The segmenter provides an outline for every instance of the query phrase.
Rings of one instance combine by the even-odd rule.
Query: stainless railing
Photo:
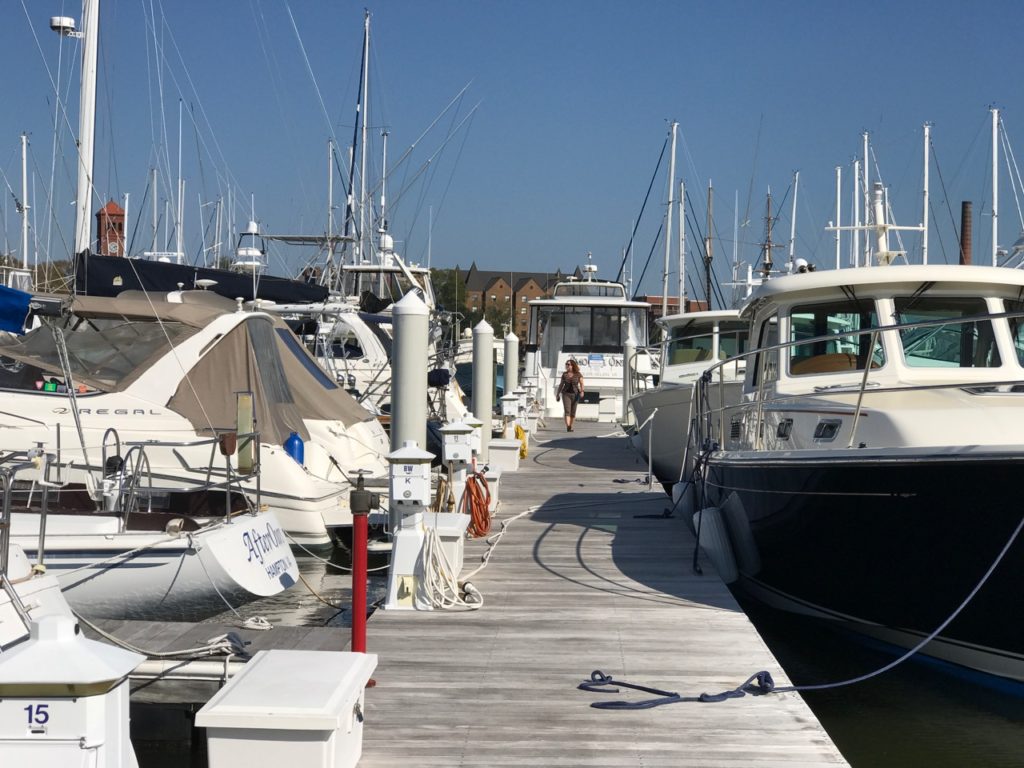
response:
[[[972,325],[976,323],[1002,319],[1024,318],[1024,312],[1006,312],[875,326],[858,330],[853,329],[778,343],[752,349],[709,366],[698,383],[698,402],[696,420],[698,432],[696,444],[706,450],[714,445],[725,446],[724,430],[730,413],[749,410],[756,405],[754,430],[756,450],[763,450],[765,406],[794,401],[815,393],[856,391],[853,426],[847,447],[854,445],[866,397],[883,393],[953,389],[977,390],[975,394],[1000,393],[997,388],[1013,388],[1011,394],[1024,394],[1024,369],[1019,377],[1009,378],[977,376],[949,381],[884,386],[871,379],[872,373],[885,372],[885,368],[874,368],[870,363],[877,343],[883,334],[894,334],[911,329]],[[863,369],[853,367],[848,373],[862,373],[857,385],[836,384],[824,386],[809,386],[810,391],[770,395],[769,388],[778,381],[778,370],[772,371],[772,365],[778,366],[782,351],[793,347],[869,336],[869,352]],[[756,388],[742,387],[747,399],[730,403],[725,395],[725,384],[724,367],[755,357],[757,368]],[[958,366],[920,368],[921,370],[956,372],[964,370],[1001,372],[1005,367]],[[709,393],[713,387],[718,387],[718,408],[711,407]],[[1017,362],[1024,366],[1024,349],[1017,351]],[[889,343],[890,351],[896,348],[896,340]],[[773,353],[777,353],[775,361],[770,362]]]

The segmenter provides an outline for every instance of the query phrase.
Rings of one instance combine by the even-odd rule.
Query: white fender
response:
[[[746,514],[741,500],[734,491],[723,503],[721,509],[728,526],[736,558],[740,571],[746,575],[753,576],[761,571],[761,558],[750,527],[749,519]]]
[[[672,488],[672,494],[673,509],[677,509],[693,534],[696,535],[696,531],[693,524],[694,514],[696,506],[696,497],[695,486],[692,481],[684,480],[674,484]]]
[[[716,507],[707,507],[694,514],[693,519],[694,527],[700,531],[699,544],[717,570],[719,575],[726,584],[731,584],[738,580],[739,575],[728,532],[725,521],[720,509]]]

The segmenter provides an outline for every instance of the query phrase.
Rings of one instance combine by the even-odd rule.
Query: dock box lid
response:
[[[352,715],[352,710],[377,664],[377,656],[373,654],[322,651],[269,650],[257,653],[244,669],[207,702],[196,716],[196,725],[209,728],[233,728],[330,731],[345,727]]]

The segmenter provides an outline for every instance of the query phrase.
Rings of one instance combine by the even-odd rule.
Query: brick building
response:
[[[124,229],[125,211],[115,201],[111,200],[96,213],[98,244],[97,250],[99,254],[109,256],[125,256],[125,234]]]
[[[559,270],[552,273],[505,270],[480,270],[474,263],[466,270],[456,269],[465,297],[465,306],[469,311],[485,313],[490,307],[509,312],[513,332],[523,340],[527,335],[529,318],[528,301],[549,295],[556,282],[566,279],[571,274],[579,279],[582,275],[578,267],[574,273],[566,273]],[[503,334],[505,329],[495,328],[496,334]]]

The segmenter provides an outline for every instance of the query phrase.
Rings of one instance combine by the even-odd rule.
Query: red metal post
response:
[[[351,648],[353,652],[366,653],[367,587],[367,563],[368,509],[364,511],[353,509],[352,566],[352,631]]]

